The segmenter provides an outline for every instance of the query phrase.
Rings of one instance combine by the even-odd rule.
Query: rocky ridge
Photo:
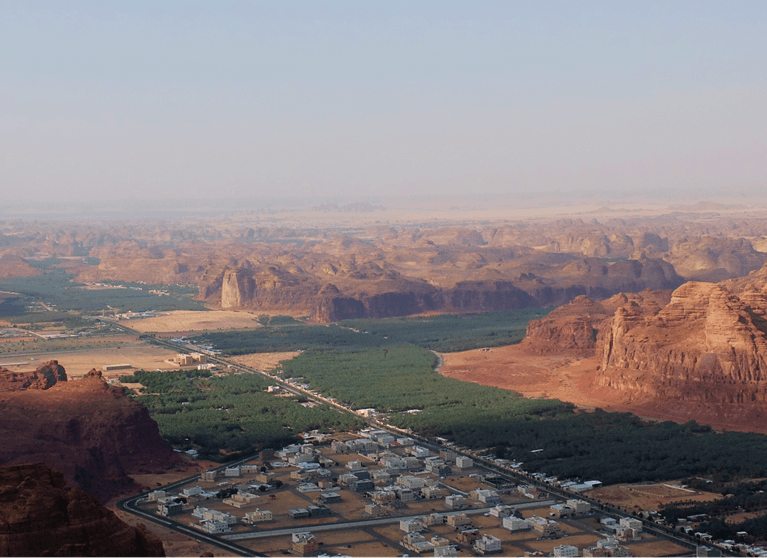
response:
[[[179,458],[160,436],[158,427],[142,404],[127,397],[121,388],[111,387],[101,378],[101,371],[93,370],[83,380],[67,381],[65,370],[55,361],[50,361],[32,373],[20,374],[0,368],[0,409],[3,419],[0,423],[0,464],[42,462],[62,472],[68,480],[92,495],[105,498],[136,486],[128,475],[164,470],[179,463]]]
[[[394,316],[431,312],[474,312],[534,306],[560,306],[581,295],[600,301],[621,292],[676,288],[686,280],[718,281],[745,275],[767,263],[767,240],[763,218],[743,218],[729,214],[673,212],[653,217],[628,217],[586,221],[579,218],[492,223],[471,226],[401,223],[319,229],[314,225],[299,226],[265,225],[253,215],[221,221],[113,224],[106,226],[86,225],[0,224],[4,251],[10,257],[68,257],[56,265],[68,268],[81,281],[96,282],[107,280],[198,285],[200,298],[214,306],[312,316],[315,321],[333,321],[345,318]]]
[[[67,377],[65,369],[55,360],[41,364],[34,372],[13,372],[4,368],[0,368],[0,392],[20,391],[28,389],[40,389],[44,390],[49,388],[60,381],[67,381]]]

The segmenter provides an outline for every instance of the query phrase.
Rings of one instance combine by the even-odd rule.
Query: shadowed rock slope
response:
[[[162,543],[142,525],[131,528],[93,497],[76,488],[68,486],[64,475],[42,463],[0,466],[0,556],[165,556]]]
[[[64,370],[55,360],[26,375],[0,369],[0,442],[0,464],[42,462],[62,472],[68,480],[94,496],[105,498],[136,486],[128,475],[163,470],[178,463],[179,458],[159,435],[159,429],[143,405],[125,396],[121,388],[111,387],[104,382],[99,371],[93,370],[82,380],[68,381]]]

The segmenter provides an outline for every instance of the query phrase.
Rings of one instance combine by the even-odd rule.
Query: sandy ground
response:
[[[677,545],[669,541],[657,540],[652,541],[628,543],[624,545],[631,551],[633,556],[657,557],[668,556],[690,555],[692,551],[688,548]]]
[[[177,311],[169,312],[150,318],[121,321],[125,325],[140,332],[155,332],[159,333],[205,331],[231,329],[239,329],[260,327],[257,321],[258,313],[218,310],[210,311]]]
[[[631,510],[635,509],[650,510],[659,510],[662,505],[678,501],[710,501],[720,499],[721,495],[706,492],[694,491],[671,487],[668,483],[655,484],[631,485],[621,484],[597,489],[588,493],[592,497]]]
[[[276,368],[281,361],[288,360],[294,358],[300,354],[300,352],[295,351],[293,352],[269,353],[258,353],[246,355],[236,356],[229,359],[241,364],[259,370],[272,370]]]
[[[527,355],[516,345],[493,348],[489,351],[475,350],[441,355],[443,364],[439,372],[444,376],[480,384],[516,391],[530,397],[554,398],[589,407],[604,406],[606,402],[594,394],[591,383],[596,373],[597,360],[593,358],[585,359],[578,359],[570,357]]]
[[[111,379],[126,375],[132,375],[137,369],[154,370],[158,368],[169,369],[173,367],[164,361],[175,356],[175,352],[138,342],[127,342],[118,347],[98,349],[68,350],[53,352],[41,352],[21,357],[3,357],[0,362],[24,362],[28,363],[18,368],[25,370],[33,369],[42,363],[52,359],[57,360],[65,369],[69,378],[74,379],[84,376],[89,371],[94,368],[102,370],[105,365],[114,364],[130,364],[132,368],[112,371],[103,373],[105,379]]]
[[[598,361],[597,357],[583,358],[560,356],[543,356],[525,353],[521,345],[492,348],[488,351],[475,350],[441,355],[443,363],[439,371],[442,375],[460,380],[512,390],[532,398],[557,399],[588,408],[599,408],[613,412],[631,412],[644,419],[683,422],[695,420],[702,424],[710,424],[714,429],[767,433],[767,424],[751,421],[736,422],[731,419],[723,420],[712,415],[709,409],[702,405],[691,404],[680,407],[677,401],[667,404],[650,396],[616,390],[600,386],[596,382]]]

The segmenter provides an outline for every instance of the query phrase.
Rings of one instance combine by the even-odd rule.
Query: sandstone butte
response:
[[[530,323],[520,351],[542,355],[565,355],[582,358],[592,357],[595,369],[588,390],[593,398],[612,405],[617,404],[648,416],[683,421],[693,419],[699,422],[729,429],[767,432],[767,265],[745,279],[716,283],[688,282],[673,291],[647,291],[635,294],[621,294],[598,303],[582,296],[550,313],[547,317]]]
[[[162,542],[142,525],[131,527],[122,521],[95,498],[74,487],[68,486],[64,475],[41,463],[0,466],[0,556],[165,556]]]
[[[6,264],[0,263],[0,277],[40,273],[21,258],[68,257],[58,263],[83,281],[141,281],[152,284],[196,284],[200,299],[213,306],[308,316],[319,322],[359,317],[383,317],[435,312],[477,312],[535,306],[559,306],[582,294],[600,300],[621,292],[676,288],[686,280],[718,281],[747,274],[767,262],[767,239],[763,234],[763,218],[726,215],[673,214],[585,221],[579,218],[441,226],[404,224],[348,228],[270,225],[253,227],[248,219],[183,223],[130,225],[54,224],[7,224],[0,238],[0,257],[9,256]]]
[[[82,380],[68,381],[63,367],[54,360],[42,365],[31,373],[18,373],[0,368],[0,412],[3,418],[0,422],[0,464],[25,463],[43,463],[61,472],[68,481],[101,500],[137,487],[129,475],[163,471],[180,463],[179,457],[160,436],[158,427],[142,404],[127,397],[121,389],[109,386],[102,378],[99,371],[93,370]]]

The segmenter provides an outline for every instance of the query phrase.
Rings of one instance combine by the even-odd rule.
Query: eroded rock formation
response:
[[[646,409],[664,409],[663,415],[742,429],[749,424],[758,431],[767,430],[767,294],[763,279],[767,274],[767,268],[751,275],[752,282],[734,281],[720,283],[688,282],[670,293],[666,291],[622,294],[597,303],[583,296],[552,312],[546,318],[530,322],[523,348],[530,353],[581,356],[597,356],[599,364],[593,388],[610,390],[614,395],[604,397]]]
[[[582,294],[599,301],[621,292],[676,288],[686,280],[718,281],[742,276],[760,268],[767,260],[767,240],[764,216],[745,219],[736,214],[670,212],[658,216],[610,218],[602,222],[577,218],[476,224],[382,223],[371,225],[317,229],[315,224],[282,226],[278,218],[270,227],[250,218],[169,223],[147,222],[104,226],[0,225],[0,239],[12,274],[39,273],[21,257],[71,256],[55,265],[66,267],[82,281],[142,281],[147,283],[194,284],[199,287],[199,298],[215,306],[312,316],[317,322],[359,317],[380,317],[428,312],[474,312],[534,306],[559,306]],[[339,292],[331,295],[329,284]]]
[[[65,474],[66,478],[90,494],[100,497],[107,497],[134,486],[129,474],[164,470],[178,463],[180,459],[160,436],[158,427],[142,404],[127,397],[121,388],[111,387],[102,379],[100,371],[93,370],[83,380],[67,381],[63,368],[54,360],[30,374],[18,374],[0,368],[0,385],[6,389],[0,392],[0,464],[27,462],[43,462]]]
[[[0,556],[165,556],[162,542],[142,525],[131,528],[93,497],[76,488],[68,486],[64,475],[41,463],[0,466]]]
[[[46,363],[41,364],[34,372],[13,372],[4,368],[0,368],[0,392],[21,391],[27,389],[48,389],[60,381],[67,381],[66,371],[55,359]]]

